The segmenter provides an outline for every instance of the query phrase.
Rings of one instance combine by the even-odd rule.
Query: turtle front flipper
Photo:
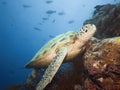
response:
[[[64,47],[62,48],[58,51],[56,56],[55,56],[50,64],[46,70],[44,74],[42,79],[41,80],[37,85],[36,90],[43,90],[51,81],[58,70],[60,66],[65,58],[65,57],[67,54],[67,48]]]

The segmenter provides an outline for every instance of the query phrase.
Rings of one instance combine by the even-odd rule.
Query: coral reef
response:
[[[92,18],[85,21],[84,24],[91,23],[95,24],[97,28],[97,32],[95,36],[95,37],[100,38],[107,38],[111,37],[120,36],[120,26],[119,28],[120,24],[120,3],[113,5],[109,4],[105,5],[99,5],[95,7],[95,10]]]
[[[92,23],[96,25],[97,29],[95,36],[96,37],[103,40],[98,41],[98,42],[93,44],[85,54],[84,57],[85,62],[84,63],[85,66],[87,71],[87,74],[90,79],[86,79],[85,82],[85,88],[87,88],[87,90],[96,90],[96,88],[103,88],[106,90],[120,90],[120,65],[119,59],[120,61],[120,55],[119,51],[120,47],[119,41],[119,37],[115,38],[113,37],[120,36],[120,3],[113,5],[109,4],[105,5],[99,5],[95,7],[95,10],[92,18],[88,20],[85,21],[84,24],[88,23]],[[103,39],[105,38],[110,38],[108,39]]]
[[[85,82],[87,86],[84,87],[87,88],[88,88],[93,85],[96,84],[97,86],[93,88],[100,88],[104,90],[120,90],[120,37],[116,37],[112,38],[109,38],[101,40],[96,43],[92,44],[89,49],[87,49],[84,55],[84,65],[87,71],[88,78],[91,80],[86,80]],[[92,84],[91,82],[92,80]]]

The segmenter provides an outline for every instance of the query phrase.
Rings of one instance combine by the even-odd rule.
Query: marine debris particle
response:
[[[34,27],[35,30],[40,31],[41,31],[41,29],[37,27]]]
[[[48,20],[48,18],[41,18],[44,20]]]
[[[58,15],[61,15],[59,16],[64,15],[65,15],[65,12],[59,12]]]
[[[50,1],[46,1],[47,4],[53,3],[53,1],[51,0]]]
[[[75,22],[74,20],[71,20],[67,22],[69,23],[67,24],[71,24]]]
[[[56,11],[54,10],[49,10],[45,12],[50,15],[51,14],[56,13]]]
[[[54,38],[54,36],[53,35],[49,35],[50,38]]]
[[[22,4],[23,8],[29,8],[33,6],[28,5],[23,5]]]

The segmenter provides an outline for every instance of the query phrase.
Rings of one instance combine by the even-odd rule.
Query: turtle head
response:
[[[78,32],[78,38],[81,40],[79,41],[83,40],[81,41],[87,41],[93,36],[96,31],[96,26],[93,24],[87,24],[83,26]]]

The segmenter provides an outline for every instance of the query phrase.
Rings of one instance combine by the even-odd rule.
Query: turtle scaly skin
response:
[[[86,24],[88,25],[84,25],[79,31],[75,32],[71,31],[64,33],[60,35],[59,35],[51,40],[41,48],[33,58],[26,66],[28,68],[35,68],[36,72],[37,72],[36,68],[39,69],[42,67],[47,67],[48,65],[48,68],[46,70],[44,76],[43,74],[43,79],[39,82],[36,89],[39,90],[43,90],[46,86],[47,84],[51,82],[52,79],[56,73],[62,63],[63,60],[63,62],[65,61],[69,61],[76,57],[81,52],[82,48],[85,44],[94,34],[96,30],[96,29],[95,25],[91,24]],[[35,75],[31,73],[31,75],[35,76]],[[35,71],[34,73],[36,74]]]
[[[36,90],[43,90],[43,88],[45,88],[47,84],[51,82],[52,79],[58,70],[64,59],[67,53],[67,48],[63,48],[65,47],[61,48],[60,52],[59,50],[58,52],[56,56],[55,56],[50,64],[46,70],[44,75],[43,76],[42,80],[38,83]],[[50,77],[48,77],[49,74]]]

